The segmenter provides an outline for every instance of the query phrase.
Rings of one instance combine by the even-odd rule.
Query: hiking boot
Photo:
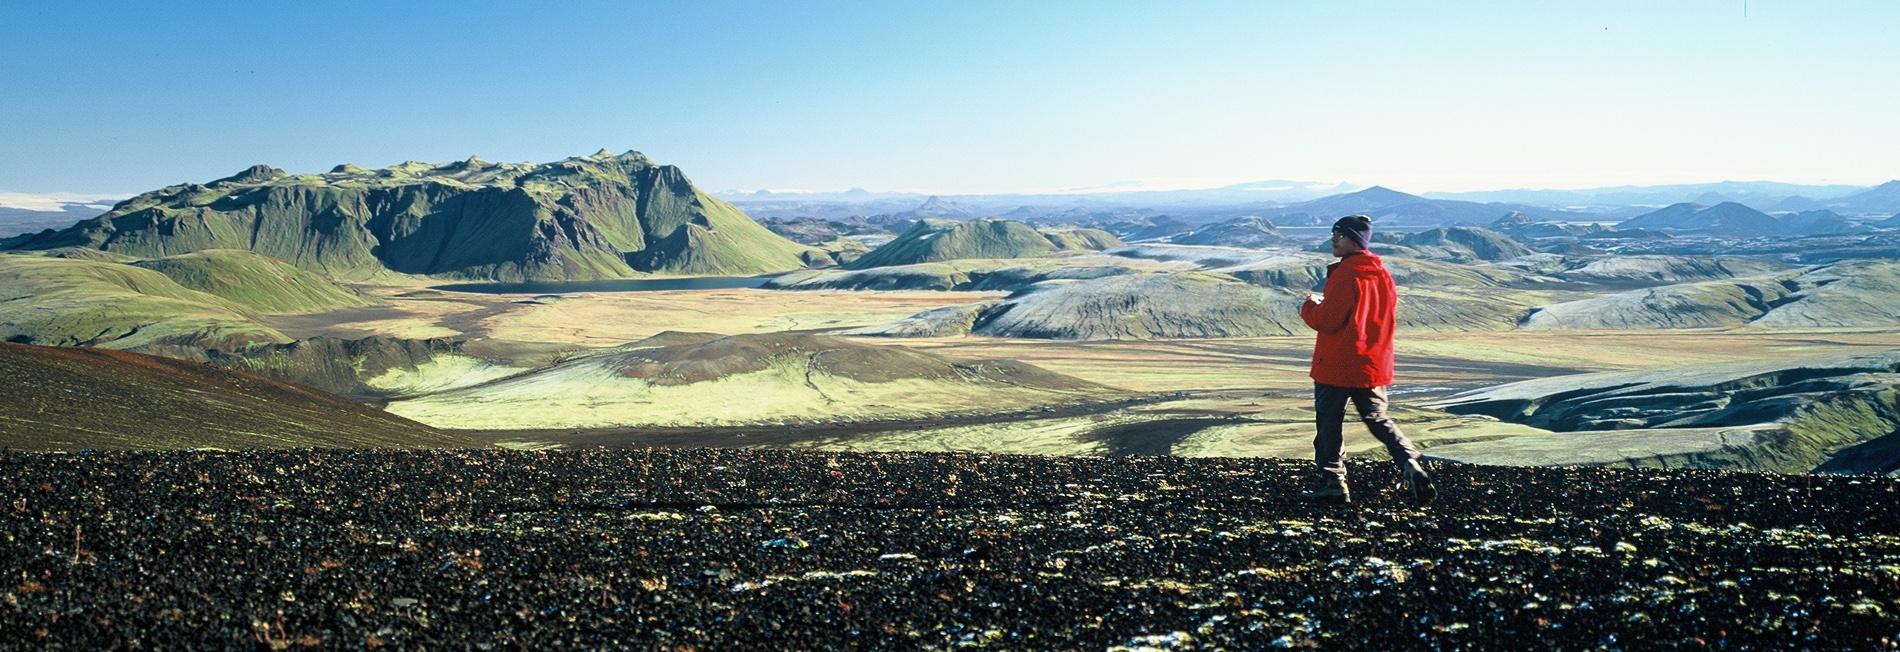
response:
[[[1327,474],[1316,476],[1310,487],[1299,495],[1301,499],[1315,502],[1345,504],[1350,503],[1350,495],[1345,479]]]
[[[1437,492],[1433,481],[1418,460],[1414,459],[1400,463],[1401,479],[1401,489],[1409,490],[1411,494],[1415,505],[1422,506],[1429,505],[1435,498]]]

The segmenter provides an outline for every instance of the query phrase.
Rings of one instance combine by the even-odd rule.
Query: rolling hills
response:
[[[0,256],[0,340],[24,343],[125,349],[149,345],[182,345],[232,349],[260,343],[281,343],[291,341],[286,335],[258,321],[254,311],[238,302],[186,287],[160,272],[128,264],[73,258],[13,254]]]
[[[280,261],[243,250],[206,250],[188,254],[136,261],[130,265],[159,272],[183,286],[223,298],[255,311],[268,314],[307,313],[376,305],[374,301],[340,286],[316,274],[298,269]]]

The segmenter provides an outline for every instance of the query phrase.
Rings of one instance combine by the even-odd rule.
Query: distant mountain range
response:
[[[700,274],[760,274],[802,268],[811,249],[771,233],[733,205],[698,190],[677,167],[657,164],[635,151],[617,155],[605,151],[545,164],[496,164],[475,158],[448,164],[409,162],[376,171],[343,164],[324,174],[291,174],[262,164],[217,181],[176,185],[138,195],[102,215],[59,230],[0,240],[0,249],[88,248],[153,258],[210,249],[245,249],[340,278],[367,278],[388,272],[499,280],[560,280],[628,277],[643,273]]]
[[[1657,231],[1697,233],[1730,237],[1831,235],[1868,231],[1867,227],[1855,224],[1840,214],[1827,210],[1806,211],[1777,217],[1735,202],[1725,202],[1711,206],[1685,202],[1671,205],[1617,224],[1619,230],[1641,229]]]
[[[78,221],[98,216],[110,210],[93,204],[77,203],[65,203],[60,206],[61,210],[45,210],[0,206],[0,239],[16,235],[66,227]]]
[[[1361,203],[1369,208],[1390,209],[1401,203],[1449,201],[1463,204],[1422,204],[1398,213],[1408,222],[1435,211],[1467,223],[1482,223],[1471,215],[1493,211],[1474,207],[1532,207],[1545,214],[1601,216],[1605,219],[1624,219],[1667,205],[1686,202],[1715,205],[1732,201],[1771,214],[1828,209],[1848,216],[1900,213],[1900,180],[1874,187],[1843,185],[1813,185],[1760,181],[1726,181],[1718,183],[1564,189],[1527,189],[1409,194],[1378,186],[1270,180],[1207,189],[1119,191],[1110,188],[1064,193],[940,195],[872,192],[857,188],[844,192],[718,192],[757,217],[838,217],[931,212],[930,203],[951,204],[973,217],[996,216],[1051,222],[1063,215],[1092,215],[1097,218],[1140,206],[1185,215],[1216,207],[1290,209],[1303,203],[1316,210],[1328,207],[1314,202],[1334,199],[1335,204]],[[1210,219],[1229,219],[1240,214],[1230,212]],[[918,217],[955,217],[948,214],[925,214]],[[1377,190],[1369,195],[1354,196],[1366,190]]]
[[[1337,217],[1354,214],[1363,214],[1373,218],[1375,225],[1394,226],[1486,225],[1513,213],[1521,213],[1534,219],[1549,220],[1582,220],[1602,217],[1594,214],[1558,210],[1521,204],[1481,203],[1457,200],[1432,199],[1375,186],[1364,190],[1327,197],[1264,211],[1263,215],[1282,225],[1307,224],[1318,225],[1329,224]]]
[[[1426,197],[1484,202],[1511,202],[1556,207],[1658,206],[1686,202],[1713,204],[1732,201],[1766,209],[1785,198],[1798,197],[1814,200],[1844,197],[1868,189],[1864,186],[1838,185],[1809,185],[1762,181],[1724,181],[1714,183],[1647,186],[1621,186],[1578,189],[1517,189],[1463,192],[1427,192]]]

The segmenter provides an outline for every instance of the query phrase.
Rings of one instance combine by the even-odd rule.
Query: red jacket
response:
[[[1340,262],[1330,266],[1324,289],[1324,299],[1320,304],[1304,303],[1300,312],[1306,324],[1318,332],[1309,375],[1318,383],[1340,387],[1369,388],[1389,385],[1393,381],[1396,287],[1380,257],[1369,251],[1344,256]]]

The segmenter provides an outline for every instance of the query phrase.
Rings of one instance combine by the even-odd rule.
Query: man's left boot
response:
[[[1310,501],[1333,504],[1350,504],[1350,494],[1345,478],[1329,473],[1317,473],[1314,477],[1311,487],[1300,494],[1301,499]]]

